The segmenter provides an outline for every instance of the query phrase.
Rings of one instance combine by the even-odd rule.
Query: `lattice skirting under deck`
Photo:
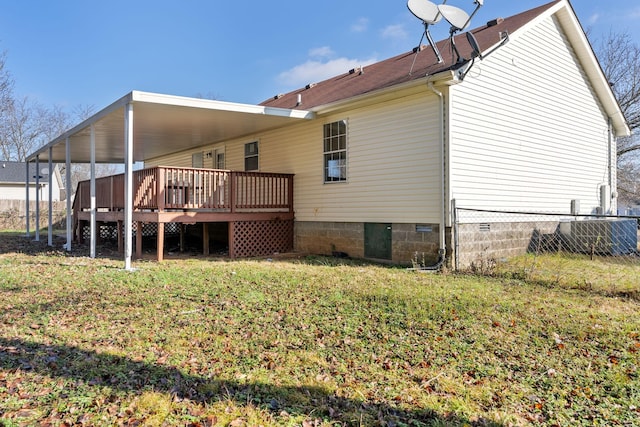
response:
[[[241,221],[232,223],[233,231],[232,235],[233,243],[230,247],[231,249],[230,257],[244,257],[265,256],[280,253],[290,252],[293,248],[293,236],[294,224],[293,220],[275,220],[271,221]]]
[[[98,237],[103,240],[117,240],[118,231],[117,228],[117,223],[99,223],[97,233]],[[157,236],[158,227],[158,223],[144,223],[143,228],[143,236]],[[165,226],[165,236],[179,234],[180,230],[180,223],[167,223]],[[82,235],[84,241],[90,239],[91,231],[90,225],[88,222],[84,222],[82,229]],[[138,223],[134,221],[132,225],[132,231],[134,236],[136,234]]]

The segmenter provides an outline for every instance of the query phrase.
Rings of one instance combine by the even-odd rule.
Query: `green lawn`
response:
[[[577,287],[526,284],[523,279],[427,274],[326,258],[236,261],[193,259],[135,263],[136,272],[122,271],[122,261],[66,255],[0,232],[0,425],[61,425],[317,426],[574,425],[640,425],[640,305],[637,300]]]

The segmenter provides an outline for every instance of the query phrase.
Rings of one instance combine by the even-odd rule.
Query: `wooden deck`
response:
[[[142,231],[146,224],[157,224],[157,259],[162,261],[164,249],[164,228],[166,223],[191,224],[203,224],[203,251],[208,254],[208,223],[225,222],[229,224],[228,239],[229,257],[266,255],[270,251],[276,252],[293,249],[293,174],[264,173],[192,168],[155,167],[133,172],[133,220],[136,231],[136,257],[142,257]],[[124,220],[124,174],[96,179],[96,221],[100,224],[115,224],[117,228],[119,247],[122,247],[122,224]],[[89,223],[91,216],[90,181],[83,181],[78,184],[73,206],[75,236],[77,240],[83,240],[83,229]]]

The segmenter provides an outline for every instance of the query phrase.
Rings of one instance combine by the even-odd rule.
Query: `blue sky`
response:
[[[319,2],[292,0],[257,1],[175,0],[122,0],[100,1],[74,0],[3,0],[0,15],[0,51],[7,51],[6,64],[16,83],[16,95],[27,96],[47,106],[57,105],[70,110],[75,106],[88,105],[101,109],[132,90],[139,90],[185,96],[203,96],[231,102],[258,103],[270,97],[346,71],[354,66],[384,59],[409,50],[418,43],[423,26],[407,9],[405,0],[326,0]],[[612,31],[626,31],[640,44],[640,0],[573,0],[573,5],[583,26],[599,37]],[[471,24],[472,28],[498,17],[505,17],[544,4],[547,0],[486,0]],[[444,21],[431,29],[436,41],[448,35],[448,25]],[[472,12],[473,0],[451,0],[447,3]]]

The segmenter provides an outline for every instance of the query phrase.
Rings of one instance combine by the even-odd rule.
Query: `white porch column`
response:
[[[35,241],[40,241],[40,226],[39,228],[40,222],[40,172],[39,155],[36,155],[35,170],[35,197],[36,205],[35,210],[36,214],[35,221],[36,222],[35,227]]]
[[[131,270],[132,246],[132,224],[133,202],[133,141],[133,105],[129,102],[125,108],[125,189],[124,232],[124,244],[125,270]]]
[[[96,253],[96,233],[97,229],[96,218],[96,194],[95,159],[96,154],[95,139],[95,126],[93,123],[90,130],[91,131],[90,140],[90,215],[90,257],[95,259]]]
[[[72,220],[72,211],[71,196],[72,192],[71,175],[71,164],[70,160],[71,154],[71,150],[69,137],[66,138],[65,154],[66,168],[65,172],[66,178],[65,177],[66,183],[65,185],[66,189],[66,230],[67,240],[65,248],[69,253],[72,249],[72,229],[73,225]]]
[[[29,187],[30,181],[29,165],[29,161],[27,159],[26,164],[26,177],[25,181],[26,193],[25,201],[26,205],[25,207],[26,229],[26,237],[30,239],[30,205],[29,207],[30,201],[30,191]]]
[[[53,152],[51,145],[48,150],[48,169],[49,173],[48,180],[48,246],[53,246],[53,200],[53,190],[52,186],[54,173],[53,173],[52,150]]]

